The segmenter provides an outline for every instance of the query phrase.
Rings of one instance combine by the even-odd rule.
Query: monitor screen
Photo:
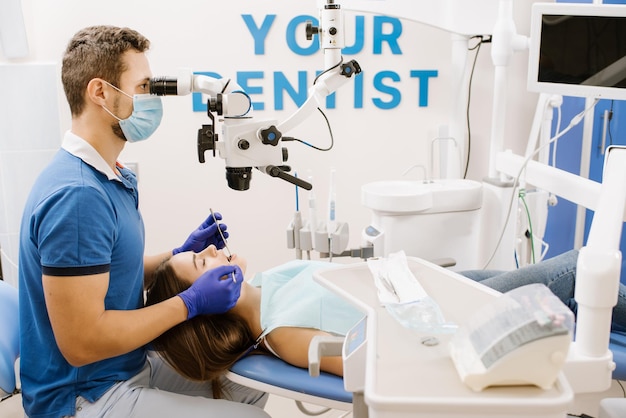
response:
[[[626,5],[607,5],[552,3],[535,3],[532,8],[528,77],[528,88],[532,91],[572,96],[626,100]]]

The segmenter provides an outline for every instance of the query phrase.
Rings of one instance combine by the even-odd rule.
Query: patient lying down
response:
[[[308,346],[315,335],[345,335],[365,315],[354,307],[312,280],[313,271],[331,267],[327,262],[294,260],[276,268],[266,271],[249,283],[243,283],[239,300],[234,308],[223,314],[198,316],[169,330],[154,341],[154,348],[181,374],[192,380],[214,382],[214,396],[218,397],[220,393],[218,378],[225,374],[236,361],[252,352],[269,352],[298,367],[308,368]],[[534,283],[543,283],[576,314],[577,306],[574,296],[578,251],[572,250],[542,262],[511,271],[467,271],[462,274],[503,293],[518,287]],[[157,269],[152,287],[148,291],[147,304],[153,304],[175,296],[187,288],[204,272],[229,262],[225,254],[212,245],[199,253],[185,252],[174,255]],[[612,331],[626,332],[626,286],[620,283],[617,303],[613,310]],[[320,370],[343,376],[342,358],[338,356],[321,358]],[[245,275],[246,260],[234,255],[230,262],[239,265]]]
[[[308,368],[308,346],[315,335],[345,335],[364,315],[312,280],[312,271],[331,266],[327,263],[296,260],[264,273],[254,281],[261,281],[259,288],[244,281],[241,290],[241,295],[235,307],[226,313],[195,317],[171,329],[153,341],[154,348],[180,373],[191,380],[216,382],[239,359],[252,352],[269,352],[298,367]],[[201,274],[220,265],[229,264],[226,254],[212,246],[199,253],[187,252],[179,253],[164,261],[155,273],[154,282],[148,291],[147,304],[151,305],[172,297],[189,287]],[[340,356],[321,358],[320,370],[338,375],[343,375],[343,364]],[[247,263],[245,259],[234,254],[230,262],[239,265],[245,275]]]

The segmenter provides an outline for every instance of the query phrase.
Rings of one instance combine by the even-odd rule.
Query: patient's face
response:
[[[235,264],[239,266],[245,275],[247,264],[245,259],[233,254],[230,263],[222,250],[218,250],[214,245],[210,245],[204,250],[198,253],[194,253],[190,251],[179,253],[171,257],[170,262],[174,270],[178,277],[192,284],[202,273],[222,265]]]

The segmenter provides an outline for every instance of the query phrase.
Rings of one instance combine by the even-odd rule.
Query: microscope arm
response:
[[[319,43],[324,55],[324,71],[316,79],[309,91],[307,100],[296,112],[278,126],[279,132],[287,132],[304,121],[313,112],[320,106],[325,97],[334,92],[347,82],[352,75],[362,72],[359,64],[354,60],[344,64],[341,52],[345,45],[343,16],[340,5],[335,3],[335,0],[320,0],[319,26],[315,27],[311,21],[307,22],[306,35],[308,40],[312,40],[315,33],[319,36]]]
[[[357,62],[353,60],[345,64],[340,63],[320,75],[309,91],[308,97],[304,104],[286,120],[278,125],[279,132],[288,132],[309,117],[321,104],[324,99],[335,91],[348,81],[353,75],[361,72],[361,68]]]

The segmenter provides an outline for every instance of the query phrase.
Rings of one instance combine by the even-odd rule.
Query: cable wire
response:
[[[556,132],[557,134],[561,131],[562,115],[562,111],[560,105],[557,109],[557,124],[556,128],[557,128]],[[556,168],[556,161],[557,149],[558,141],[555,141],[552,147],[552,166]]]
[[[616,381],[620,387],[622,391],[623,397],[626,398],[626,388],[625,390],[624,386],[620,380],[616,380]]]
[[[330,145],[326,148],[322,148],[318,147],[298,138],[292,137],[284,137],[282,141],[293,141],[298,142],[309,147],[319,151],[330,151],[334,146],[334,136],[331,125],[325,113],[318,106],[318,111],[321,113],[325,120],[327,125],[330,137]]]
[[[587,113],[595,107],[599,100],[595,99],[591,105],[572,118],[571,122],[564,130],[560,132],[544,144],[536,148],[524,161],[520,169],[513,182],[512,188],[514,189],[519,185],[519,180],[529,161],[533,158],[545,147],[556,141],[566,133],[568,132],[579,123]],[[513,190],[507,211],[507,215],[505,219],[503,227],[495,247],[490,257],[482,269],[486,269],[495,256],[504,236],[511,214],[513,204],[516,194],[514,190]]]
[[[531,248],[531,252],[532,264],[535,264],[534,238],[532,224],[531,215],[525,198],[526,194],[526,190],[522,188],[519,192],[519,198],[523,205],[524,206],[527,217],[528,226],[528,230]]]
[[[330,151],[334,146],[334,136],[331,125],[328,118],[323,110],[319,107],[317,107],[318,110],[324,118],[329,131],[330,139],[330,145],[326,148],[321,148],[301,139],[293,137],[283,137],[282,140],[286,142],[291,141],[295,141],[314,149],[318,151]],[[333,66],[325,70],[316,76],[314,80],[313,85],[315,85],[320,77],[324,74],[334,69],[339,67],[343,62],[343,55],[339,62]]]
[[[468,48],[469,51],[476,50],[468,84],[468,94],[466,110],[466,121],[468,138],[467,145],[467,153],[466,158],[463,179],[467,178],[467,173],[468,173],[471,149],[471,135],[470,116],[470,112],[471,94],[472,84],[475,68],[478,56],[482,43],[488,43],[492,41],[490,36],[487,41],[483,36],[474,36],[469,39],[481,39],[474,47]]]

